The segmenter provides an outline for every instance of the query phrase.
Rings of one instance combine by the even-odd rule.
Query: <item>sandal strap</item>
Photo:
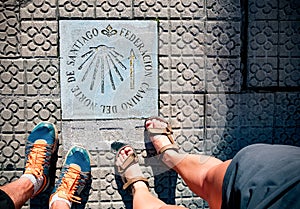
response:
[[[123,185],[123,189],[125,190],[130,186],[136,182],[141,181],[145,182],[148,188],[149,186],[148,179],[144,177],[140,176],[139,177],[135,177],[130,179],[127,179],[127,182]]]
[[[161,148],[158,152],[158,154],[162,154],[166,151],[171,149],[172,150],[176,150],[174,151],[178,152],[179,148],[176,144],[171,144],[167,145]]]
[[[134,151],[133,153],[129,155],[123,163],[122,165],[118,166],[117,167],[118,172],[121,174],[123,174],[126,170],[129,167],[133,164],[138,162],[138,158],[136,152]],[[129,146],[127,145],[123,147],[119,150],[123,150],[126,146]],[[120,154],[118,153],[116,156],[117,156]]]
[[[168,138],[171,144],[167,145],[163,147],[159,150],[157,152],[158,154],[162,154],[163,153],[167,150],[171,149],[177,151],[178,153],[179,148],[175,143],[175,141],[172,134],[173,134],[173,132],[172,128],[169,123],[165,120],[161,118],[157,117],[152,117],[149,119],[157,119],[167,124],[167,127],[163,128],[149,128],[147,129],[149,134],[152,135],[166,135]]]

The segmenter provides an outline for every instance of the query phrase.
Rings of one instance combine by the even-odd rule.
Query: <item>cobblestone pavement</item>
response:
[[[159,114],[170,121],[175,131],[176,141],[183,152],[211,154],[223,160],[231,158],[242,148],[252,143],[276,143],[300,146],[300,2],[295,0],[264,0],[260,1],[216,0],[83,0],[2,0],[0,4],[0,174],[0,185],[17,179],[23,172],[25,140],[34,126],[41,121],[49,121],[55,123],[59,130],[60,146],[58,151],[57,174],[61,166],[63,157],[66,152],[65,146],[76,134],[61,130],[66,126],[79,125],[88,132],[87,136],[96,136],[91,127],[98,131],[104,126],[105,141],[116,140],[114,136],[124,137],[137,146],[143,170],[150,180],[151,190],[167,203],[176,203],[191,208],[208,208],[207,204],[189,190],[179,176],[172,171],[167,171],[153,158],[148,158],[144,147],[137,140],[143,136],[143,119],[129,120],[64,120],[62,116],[60,88],[60,52],[59,21],[67,20],[158,20],[159,103]],[[93,162],[93,181],[88,203],[85,208],[131,208],[131,196],[118,188],[120,184],[114,170],[114,154],[107,146],[100,150],[90,150]],[[47,204],[40,205],[27,203],[23,208],[47,208]],[[137,127],[136,132],[128,133],[128,123]]]

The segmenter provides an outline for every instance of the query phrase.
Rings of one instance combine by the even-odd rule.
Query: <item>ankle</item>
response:
[[[56,193],[51,199],[49,203],[49,208],[51,209],[52,207],[55,208],[66,208],[61,206],[68,206],[70,209],[72,205],[72,202],[64,198],[59,197],[58,193],[57,195]]]
[[[161,159],[163,163],[169,167],[170,168],[172,168],[178,164],[181,158],[180,159],[180,154],[176,151],[172,149],[168,149],[170,150],[167,150],[163,153],[161,154],[163,155]]]
[[[33,185],[33,192],[32,196],[35,196],[37,194],[44,184],[44,180],[45,180],[43,176],[36,177],[35,175],[31,174],[24,174],[19,178],[25,178],[30,180],[30,181]]]

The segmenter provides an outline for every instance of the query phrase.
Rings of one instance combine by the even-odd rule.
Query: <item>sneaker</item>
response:
[[[65,159],[60,176],[53,190],[49,201],[51,206],[54,201],[54,197],[57,198],[67,200],[70,204],[74,202],[80,204],[82,203],[83,194],[86,194],[86,188],[91,185],[91,168],[89,155],[88,151],[84,148],[76,145],[71,148],[68,152]]]
[[[34,196],[35,196],[42,192],[46,190],[49,184],[49,173],[51,156],[55,151],[57,147],[58,141],[58,133],[56,127],[51,123],[46,122],[42,122],[36,125],[30,134],[27,140],[25,150],[25,169],[24,174],[31,174],[38,178],[43,177],[43,181],[42,185],[39,190],[35,192]]]

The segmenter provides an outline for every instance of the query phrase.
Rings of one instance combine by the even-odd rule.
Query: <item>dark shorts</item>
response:
[[[261,209],[265,208],[272,209],[300,209],[300,148],[298,147],[283,145],[277,145],[255,144],[247,147],[243,149],[234,157],[227,170],[223,182],[222,205],[221,209]]]
[[[15,209],[15,207],[13,201],[11,199],[4,191],[0,190],[0,208],[3,209]]]

